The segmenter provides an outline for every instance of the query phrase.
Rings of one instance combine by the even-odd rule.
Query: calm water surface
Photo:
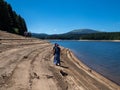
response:
[[[65,40],[61,41],[51,40],[49,41],[53,43],[57,43],[61,46],[71,49],[78,58],[84,63],[94,70],[106,77],[120,85],[120,42],[109,42],[93,41],[63,41]]]

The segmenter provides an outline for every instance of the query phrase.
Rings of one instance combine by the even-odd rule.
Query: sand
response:
[[[52,51],[53,45],[47,41],[33,38],[27,38],[15,35],[0,31],[0,90],[120,90],[120,86],[107,79],[89,68],[79,60],[75,57],[75,56],[70,50],[63,47],[61,47],[61,66],[57,66],[53,64],[53,60],[54,56],[53,57]]]

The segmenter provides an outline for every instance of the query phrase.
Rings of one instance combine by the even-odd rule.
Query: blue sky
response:
[[[86,28],[98,30],[103,31],[112,32],[119,31],[120,33],[120,0],[6,0],[10,5],[11,3],[12,8],[25,19],[27,25],[28,31],[36,33],[39,33],[56,34],[68,32],[75,29],[82,29]]]

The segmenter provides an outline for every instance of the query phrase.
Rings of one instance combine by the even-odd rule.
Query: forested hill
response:
[[[101,31],[90,29],[77,29],[73,30],[69,32],[65,33],[68,34],[88,34],[95,33],[99,33]]]
[[[80,29],[78,33],[78,30],[76,31],[75,32],[73,31],[67,33],[61,34],[50,35],[44,34],[32,34],[32,37],[34,37],[42,39],[55,39],[70,40],[81,40],[79,39],[84,40],[120,40],[120,32],[96,32],[98,31],[93,32],[93,29],[91,33],[91,29],[89,33],[88,29],[86,33],[86,30],[82,31],[81,33]]]
[[[95,33],[83,35],[79,38],[81,39],[94,40],[120,40],[120,32],[103,32],[101,33]]]
[[[14,11],[12,9],[11,5],[9,4],[4,0],[0,0],[0,30],[6,31],[12,33],[19,34],[20,35],[24,35],[24,32],[28,30],[27,29],[26,24],[24,19]]]

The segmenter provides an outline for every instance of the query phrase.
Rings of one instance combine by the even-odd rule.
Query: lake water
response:
[[[101,74],[114,82],[120,85],[120,42],[108,42],[102,41],[104,42],[100,41],[70,41],[64,40],[60,41],[56,40],[50,40],[51,43],[58,43],[59,45],[64,47],[67,48],[71,49],[78,58],[85,64],[89,67],[96,71],[97,72]]]

